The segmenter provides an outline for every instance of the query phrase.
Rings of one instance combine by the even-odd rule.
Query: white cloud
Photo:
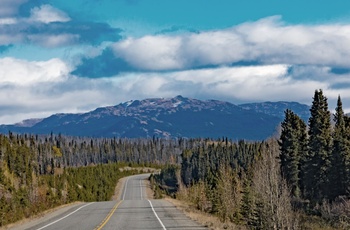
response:
[[[51,6],[51,5],[46,4],[39,7],[36,7],[31,10],[31,14],[30,19],[31,20],[44,23],[59,22],[67,22],[71,20],[69,16],[64,12],[58,9]]]
[[[73,112],[75,113],[92,109],[102,105],[107,105],[111,103],[111,90],[105,91],[109,84],[101,80],[87,79],[77,78],[68,74],[71,70],[70,66],[61,60],[57,59],[53,59],[41,62],[33,62],[11,58],[2,58],[0,61],[0,96],[0,124],[7,123],[15,123],[28,118],[42,118],[60,112]]]
[[[154,70],[180,69],[183,65],[178,57],[178,50],[180,49],[181,41],[180,37],[170,37],[160,36],[154,37],[150,36],[146,36],[139,39],[133,39],[131,38],[115,44],[113,47],[115,51],[116,55],[124,59],[128,62],[133,64],[133,66],[143,69]]]
[[[281,21],[279,17],[270,17],[254,22],[245,23],[225,30],[209,31],[196,34],[188,34],[172,36],[146,36],[138,39],[130,38],[126,40],[115,43],[113,47],[116,55],[123,58],[135,67],[147,70],[156,70],[183,69],[207,65],[225,65],[236,62],[245,61],[254,61],[269,64],[294,64],[335,66],[350,67],[350,62],[348,62],[350,55],[350,25],[344,24],[316,25],[286,25]]]
[[[249,53],[252,58],[267,63],[309,64],[314,65],[327,65],[350,66],[346,59],[350,57],[350,25],[315,25],[311,26],[301,25],[285,25],[280,21],[278,17],[272,17],[252,23],[243,24],[235,28],[235,33],[241,34],[244,39],[246,48],[250,48]]]
[[[33,62],[11,58],[2,58],[0,61],[0,114],[0,123],[14,123],[26,118],[38,117],[40,115],[49,115],[50,112],[55,111],[52,108],[56,100],[51,100],[55,90],[55,86],[64,82],[68,79],[68,74],[70,71],[70,67],[62,61],[58,59],[53,59],[41,62]],[[46,90],[45,93],[40,93]]]
[[[32,85],[36,84],[40,82],[57,82],[65,80],[65,79],[70,71],[70,68],[62,61],[58,59],[52,59],[48,61],[38,62],[33,62],[11,58],[2,58],[0,61],[0,85]]]
[[[102,106],[112,105],[115,101],[116,97],[111,95],[115,94],[117,87],[111,84],[110,80],[106,79],[98,79],[78,78],[70,75],[71,69],[70,65],[59,59],[54,59],[39,62],[22,60],[11,58],[0,58],[0,124],[7,124],[19,122],[25,119],[32,118],[41,118],[49,116],[56,113],[72,113],[85,112],[96,108]]]
[[[107,97],[100,88],[88,87],[83,80],[76,82],[76,79],[67,79],[66,82],[39,82],[34,85],[36,86],[20,85],[13,85],[10,87],[1,87],[0,96],[0,124],[13,124],[29,118],[43,118],[58,113],[78,113],[84,111],[90,110],[110,102]],[[73,88],[69,84],[81,84],[84,86],[79,85]]]
[[[60,33],[60,31],[50,30],[41,23],[48,24],[52,22],[67,22],[71,20],[64,12],[49,5],[41,5],[43,6],[31,8],[31,12],[30,17],[0,17],[0,32],[0,45],[15,45],[23,43],[26,44],[33,44],[48,48],[70,45],[77,42],[80,37],[78,34],[64,33]],[[18,1],[17,5],[12,3],[11,7],[18,7],[22,1]],[[0,3],[0,9],[2,3]],[[10,6],[9,2],[7,6]]]
[[[168,97],[180,94],[191,97],[200,98],[211,98],[228,100],[235,103],[245,102],[266,101],[283,100],[304,102],[309,103],[311,99],[313,91],[319,88],[328,89],[330,83],[308,79],[295,80],[288,72],[289,65],[268,65],[266,66],[244,67],[225,67],[217,68],[159,73],[129,74],[115,78],[113,84],[117,87],[120,95],[127,95],[127,100],[136,98],[157,97]]]
[[[118,91],[118,97],[114,103],[135,99],[140,99],[154,97],[172,97],[180,94],[184,96],[202,99],[216,99],[229,101],[237,104],[251,102],[276,101],[295,101],[306,104],[311,104],[313,94],[315,89],[322,89],[328,98],[329,108],[332,112],[335,107],[338,95],[342,96],[344,109],[350,113],[350,74],[340,75],[331,74],[329,67],[309,66],[294,66],[279,64],[273,65],[268,65],[237,67],[225,67],[157,73],[132,73],[108,79],[111,94]],[[338,88],[333,87],[334,84],[344,84],[344,87]]]

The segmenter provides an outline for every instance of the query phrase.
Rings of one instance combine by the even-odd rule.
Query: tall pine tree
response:
[[[347,135],[348,131],[345,124],[344,113],[342,107],[342,101],[339,95],[337,103],[336,112],[334,116],[334,120],[335,124],[333,134],[333,147],[331,157],[330,156],[331,167],[329,175],[329,182],[330,194],[329,198],[333,199],[339,196],[346,195],[348,191],[349,181],[350,177],[349,173],[350,147],[350,141]]]
[[[330,161],[329,157],[332,150],[332,141],[331,132],[330,113],[328,110],[328,105],[327,98],[323,94],[322,90],[316,90],[314,95],[311,110],[310,108],[311,115],[309,119],[309,129],[308,133],[309,135],[308,150],[309,148],[308,156],[305,160],[303,169],[304,173],[303,180],[304,189],[306,197],[314,201],[320,201],[329,195],[328,176]]]
[[[307,152],[307,139],[306,126],[303,120],[291,110],[287,109],[285,112],[285,119],[281,124],[282,130],[280,138],[280,149],[281,169],[282,173],[288,184],[291,189],[292,195],[299,198],[302,186],[300,176],[301,178],[301,159],[305,159]]]

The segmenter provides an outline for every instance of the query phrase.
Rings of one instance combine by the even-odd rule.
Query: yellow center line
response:
[[[100,230],[105,226],[112,216],[118,207],[122,202],[122,200],[120,200],[112,209],[106,217],[94,230]]]

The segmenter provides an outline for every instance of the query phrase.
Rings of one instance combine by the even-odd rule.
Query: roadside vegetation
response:
[[[36,135],[15,135],[9,132],[9,135],[0,135],[0,227],[37,214],[49,209],[65,204],[77,201],[103,201],[110,200],[114,193],[115,186],[120,178],[139,173],[141,169],[146,167],[159,168],[160,162],[162,158],[161,154],[147,154],[151,152],[163,152],[156,150],[160,145],[160,141],[152,140],[128,140],[106,139],[96,139],[65,137],[61,135],[40,136]]]
[[[8,139],[2,137],[2,143],[8,146],[11,149],[2,148],[2,151],[13,150],[8,152],[15,155],[16,159],[9,166],[7,161],[1,161],[0,197],[0,226],[2,226],[34,215],[57,206],[77,201],[104,201],[108,200],[113,196],[115,187],[118,179],[136,173],[136,171],[126,170],[122,171],[118,170],[125,165],[116,163],[94,165],[74,168],[57,168],[55,167],[48,169],[49,173],[45,174],[36,173],[37,165],[33,158],[30,149],[22,146],[17,149],[16,144],[7,143]],[[8,161],[12,157],[5,154]]]
[[[157,138],[135,139],[69,137],[61,135],[19,135],[11,133],[7,135],[0,135],[0,227],[60,205],[76,201],[102,201],[111,199],[116,185],[119,178],[136,173],[132,168],[141,167],[162,168],[161,172],[151,175],[150,180],[156,198],[161,198],[166,194],[190,204],[193,208],[216,217],[228,227],[233,226],[238,229],[350,229],[350,119],[344,115],[340,96],[335,110],[333,126],[326,98],[321,90],[316,90],[311,110],[311,116],[307,124],[291,110],[285,110],[285,118],[281,125],[281,132],[278,138],[258,142],[234,141],[223,138],[216,140],[202,138],[194,139],[161,139]]]
[[[307,124],[290,110],[285,111],[285,118],[281,125],[281,133],[279,138],[254,143],[242,141],[232,142],[225,139],[216,141],[206,140],[200,142],[192,148],[185,149],[181,155],[182,160],[180,165],[170,165],[159,174],[150,178],[157,195],[161,191],[173,197],[190,203],[192,207],[202,211],[216,216],[224,223],[235,223],[236,229],[350,229],[350,119],[344,114],[340,97],[338,101],[334,116],[334,126],[331,125],[331,114],[328,109],[327,99],[323,94],[322,90],[316,90],[311,110],[311,116]]]
[[[181,152],[185,149],[194,147],[200,140],[186,139],[181,138],[168,140],[156,138],[142,139],[96,138],[73,137],[53,134],[49,135],[16,134],[9,132],[8,135],[0,135],[0,227],[37,214],[52,208],[75,201],[99,201],[110,200],[119,178],[138,173],[145,169],[147,173],[150,168],[160,168],[168,164],[175,165],[181,163]]]

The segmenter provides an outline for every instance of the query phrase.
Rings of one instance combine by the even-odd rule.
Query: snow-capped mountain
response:
[[[213,100],[209,100],[205,101],[178,96],[173,98],[158,98],[130,101],[113,106],[99,108],[90,112],[79,114],[56,114],[44,119],[34,120],[29,120],[13,125],[4,125],[0,126],[0,132],[7,133],[8,131],[24,133],[46,134],[52,132],[66,135],[100,137],[125,137],[129,138],[148,137],[164,137],[168,138],[183,137],[204,137],[217,138],[226,137],[234,139],[261,140],[273,135],[282,118],[280,116],[286,106],[276,106],[280,103],[270,106],[255,104],[238,106],[228,102]],[[299,104],[299,107],[306,110],[307,106]],[[301,111],[303,115],[305,111]]]

